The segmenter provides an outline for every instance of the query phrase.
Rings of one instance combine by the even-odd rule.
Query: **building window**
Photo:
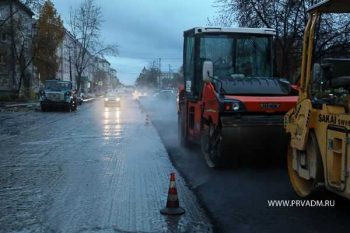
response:
[[[5,64],[5,58],[6,58],[5,54],[0,54],[0,64]]]
[[[7,39],[7,34],[6,33],[2,33],[1,35],[1,39],[2,41],[6,41]]]

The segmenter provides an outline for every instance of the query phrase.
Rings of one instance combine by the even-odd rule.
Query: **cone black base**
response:
[[[177,208],[164,208],[160,210],[160,213],[164,215],[181,215],[185,213],[185,210],[183,208],[179,207]]]

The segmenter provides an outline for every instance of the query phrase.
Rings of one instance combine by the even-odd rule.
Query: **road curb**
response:
[[[0,108],[6,109],[17,108],[38,108],[40,107],[40,103],[38,102],[34,102],[30,103],[18,103],[8,104],[4,104],[0,105]],[[88,99],[84,99],[83,101],[84,103],[88,103],[93,101],[97,98],[90,98]]]
[[[38,107],[39,105],[39,103],[20,103],[18,104],[12,104],[4,105],[4,108],[8,108],[23,107]]]

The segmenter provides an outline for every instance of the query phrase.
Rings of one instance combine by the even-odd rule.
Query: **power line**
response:
[[[156,60],[160,58],[152,57],[130,57],[124,56],[126,57],[120,56],[119,58],[135,59],[136,60]],[[166,60],[183,60],[182,56],[181,58],[177,57],[161,57],[161,59]]]

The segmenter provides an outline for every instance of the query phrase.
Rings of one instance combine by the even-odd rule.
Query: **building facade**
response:
[[[57,55],[59,64],[59,68],[55,78],[66,81],[71,81],[76,87],[76,78],[77,74],[73,59],[74,53],[73,49],[74,49],[76,43],[77,43],[69,31],[65,29],[65,32],[63,40],[57,50]]]
[[[18,0],[2,0],[0,3],[0,93],[8,93],[29,90],[37,90],[39,86],[39,81],[32,63],[33,49],[32,44],[35,27],[35,20],[31,17],[35,14]]]
[[[31,93],[37,93],[41,84],[40,77],[32,62],[34,53],[33,39],[36,28],[36,21],[33,19],[34,13],[27,7],[18,0],[0,0],[0,97],[2,94],[11,95],[14,93],[26,96],[32,96]],[[81,92],[86,93],[97,91],[103,92],[107,90],[118,81],[116,77],[116,70],[112,69],[108,61],[94,56],[88,52],[86,61],[89,61],[82,75],[81,82]],[[77,71],[74,58],[76,52],[80,47],[79,43],[68,30],[65,29],[64,39],[57,49],[56,53],[58,58],[59,68],[55,76],[56,79],[68,81],[72,81],[74,87],[77,88]]]

